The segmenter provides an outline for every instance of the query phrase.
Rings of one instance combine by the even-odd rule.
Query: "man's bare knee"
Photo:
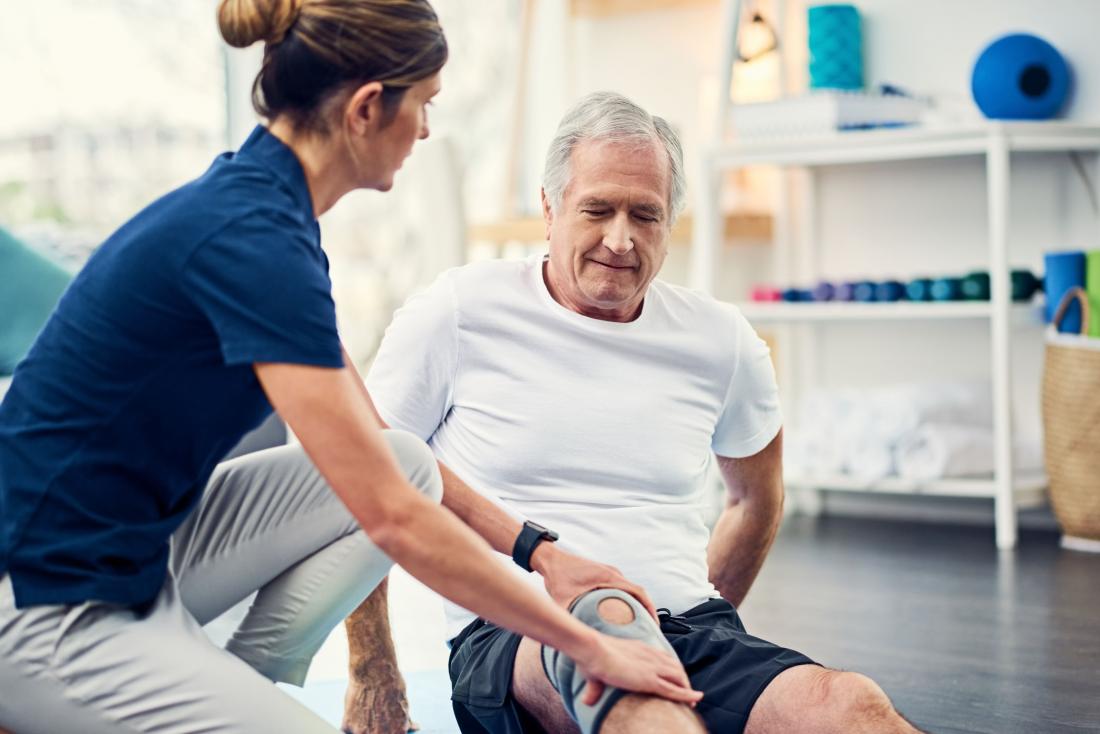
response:
[[[634,621],[635,615],[631,607],[624,601],[620,599],[610,598],[601,601],[597,607],[597,612],[604,621],[615,624],[628,624]]]
[[[691,707],[649,695],[635,694],[628,694],[618,701],[608,713],[598,734],[706,734],[706,728],[700,717]]]
[[[836,674],[833,684],[840,689],[838,694],[840,713],[848,721],[865,722],[865,730],[869,732],[888,732],[902,734],[912,734],[920,731],[899,713],[886,693],[877,683],[867,676],[857,673],[845,672]]]
[[[775,678],[765,690],[751,711],[746,730],[747,734],[766,734],[791,730],[801,722],[813,722],[812,732],[854,734],[865,732],[900,734],[917,731],[896,711],[885,692],[871,679],[861,674],[825,669],[807,665],[788,669]]]
[[[822,672],[812,698],[832,719],[842,721],[886,720],[897,714],[886,694],[873,680],[859,673],[827,670]]]

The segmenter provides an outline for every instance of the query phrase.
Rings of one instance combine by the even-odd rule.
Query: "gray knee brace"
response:
[[[573,604],[570,610],[573,616],[598,631],[615,637],[639,640],[651,646],[674,654],[673,649],[643,605],[628,593],[617,589],[597,589],[581,596]],[[599,731],[604,718],[617,701],[628,692],[607,685],[595,705],[589,706],[583,703],[580,697],[587,681],[577,672],[574,662],[565,655],[554,649],[543,645],[542,650],[542,659],[544,670],[551,683],[561,696],[566,710],[578,725],[582,734],[594,734]],[[604,620],[597,611],[598,605],[606,599],[618,599],[629,605],[634,615],[634,620],[626,624],[617,624]]]

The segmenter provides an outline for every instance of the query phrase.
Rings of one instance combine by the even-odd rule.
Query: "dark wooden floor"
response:
[[[863,672],[881,683],[902,713],[919,726],[937,734],[976,732],[992,734],[1046,734],[1100,732],[1100,555],[1060,550],[1055,533],[1024,532],[1016,552],[997,552],[990,529],[857,519],[788,517],[760,577],[741,610],[746,626],[751,633],[802,651],[827,666]]]

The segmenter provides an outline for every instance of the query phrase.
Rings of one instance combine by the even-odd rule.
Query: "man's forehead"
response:
[[[669,167],[667,156],[656,141],[651,144],[646,141],[582,141],[574,150],[572,156],[572,179],[569,187],[573,196],[582,199],[621,199],[627,189],[633,198],[652,198],[657,205],[662,205],[667,198],[669,185]]]
[[[667,157],[659,141],[655,139],[640,138],[623,140],[583,140],[576,144],[571,155],[571,161],[575,164],[605,164],[612,161],[630,162],[652,168],[666,169],[668,165]]]

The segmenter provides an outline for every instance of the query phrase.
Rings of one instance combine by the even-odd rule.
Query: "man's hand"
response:
[[[531,557],[531,567],[543,576],[546,589],[557,604],[567,607],[580,595],[599,588],[610,588],[619,589],[632,595],[644,605],[652,617],[657,618],[655,607],[643,588],[627,580],[618,569],[606,564],[599,563],[568,553],[550,543],[543,542],[537,547]]]

